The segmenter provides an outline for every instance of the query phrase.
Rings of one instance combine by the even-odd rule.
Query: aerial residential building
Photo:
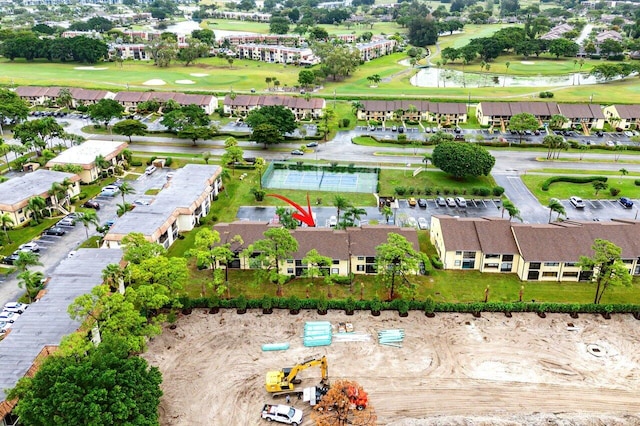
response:
[[[78,175],[70,173],[39,169],[38,170],[8,180],[0,184],[0,215],[8,213],[13,221],[14,226],[19,226],[24,223],[31,217],[32,213],[26,208],[30,199],[37,196],[44,198],[46,202],[46,208],[52,211],[57,209],[61,209],[61,204],[63,200],[57,200],[55,196],[49,193],[52,186],[55,183],[63,184],[66,180],[71,184],[67,189],[67,194],[69,198],[79,194],[80,188],[78,183],[80,179]]]
[[[462,103],[453,103],[433,102],[418,100],[401,100],[393,101],[375,100],[373,101],[361,101],[362,108],[357,111],[358,120],[377,120],[382,121],[398,119],[397,115],[399,112],[402,120],[433,122],[443,125],[456,125],[467,122],[467,111],[466,104]]]
[[[236,48],[236,54],[239,59],[248,59],[271,63],[296,64],[314,64],[319,62],[310,48],[301,48],[278,45],[254,44],[239,44]]]
[[[376,247],[382,243],[386,243],[389,233],[396,233],[405,237],[411,244],[415,250],[419,252],[419,244],[416,230],[412,228],[405,228],[389,225],[362,225],[364,226],[338,230],[331,228],[299,228],[289,231],[298,243],[298,250],[292,254],[292,258],[285,261],[280,266],[280,274],[300,276],[305,274],[310,265],[303,260],[308,252],[313,249],[317,250],[319,254],[331,258],[331,264],[326,268],[330,274],[347,276],[351,273],[358,274],[375,274]],[[256,241],[264,238],[264,232],[270,228],[276,226],[267,222],[258,222],[236,221],[238,222],[216,224],[213,228],[219,232],[222,244],[230,242],[232,251],[236,254],[235,260],[229,264],[229,268],[242,269],[251,269],[257,267],[251,260],[255,253],[248,258],[242,256],[241,252]],[[240,236],[242,243],[233,240],[235,236]]]
[[[575,126],[580,126],[589,130],[602,129],[604,125],[604,115],[599,105],[589,104],[558,104],[554,102],[480,102],[476,110],[476,116],[480,125],[484,126],[507,127],[512,116],[521,113],[529,113],[534,115],[540,123],[541,128],[545,123],[549,123],[551,119],[554,115],[562,115],[569,119],[562,127],[569,128]]]
[[[218,106],[217,98],[212,95],[187,94],[175,92],[144,92],[122,91],[115,94],[113,99],[120,103],[126,110],[134,110],[140,103],[152,100],[155,100],[162,104],[166,103],[169,99],[176,101],[180,106],[193,105],[199,105],[208,114],[212,114]]]
[[[614,127],[617,127],[625,129],[629,129],[633,126],[636,129],[640,128],[640,105],[636,104],[632,105],[615,104],[605,107],[603,111],[607,121]]]
[[[369,61],[373,59],[393,53],[397,44],[396,40],[381,39],[379,40],[372,40],[371,42],[365,43],[356,44],[356,48],[360,51],[362,61]]]
[[[265,106],[281,105],[290,109],[298,120],[316,118],[321,117],[326,104],[325,100],[320,98],[310,98],[287,96],[275,96],[263,95],[259,96],[243,95],[234,95],[236,96],[226,95],[224,101],[224,112],[233,116],[237,116],[242,117],[247,115],[251,110]]]
[[[269,22],[272,15],[269,13],[245,12],[239,12],[220,10],[216,10],[212,13],[214,17],[224,19],[231,19],[243,21]]]
[[[112,248],[120,247],[122,239],[130,233],[141,233],[149,242],[158,243],[167,249],[178,237],[180,232],[185,232],[193,229],[202,217],[206,216],[211,209],[211,204],[218,196],[222,183],[220,176],[222,169],[218,166],[189,164],[175,171],[175,175],[168,181],[152,202],[148,205],[141,205],[123,215],[117,219],[104,238],[103,247]]]
[[[297,46],[304,42],[304,38],[302,36],[294,34],[261,34],[247,33],[245,34],[228,34],[216,39],[217,44],[221,46],[226,43],[232,46],[247,44],[272,45]]]
[[[590,271],[582,271],[578,264],[581,256],[593,256],[591,247],[596,239],[604,239],[612,242],[622,249],[622,259],[632,275],[640,275],[640,241],[637,237],[640,233],[640,220],[615,219],[605,222],[567,221],[548,224],[531,224],[513,223],[506,219],[494,218],[460,218],[442,215],[433,215],[431,221],[431,238],[445,269],[476,270],[483,272],[516,273],[522,281],[588,281],[592,275]]]
[[[563,126],[568,128],[570,127],[579,126],[586,132],[593,129],[601,129],[604,127],[605,117],[601,108],[600,105],[592,104],[558,104],[558,107],[560,114],[567,118],[568,122]]]
[[[60,91],[65,88],[59,87],[20,86],[15,89],[16,94],[33,106],[44,105],[49,102],[56,103],[60,93]],[[111,92],[103,90],[93,90],[78,88],[66,88],[69,90],[73,100],[72,105],[74,107],[81,105],[89,105],[94,104],[103,99],[112,99],[116,95]]]
[[[566,23],[563,23],[552,28],[546,33],[539,38],[546,40],[553,40],[563,38],[567,32],[571,31],[575,28],[571,25]]]
[[[129,145],[125,142],[94,140],[89,140],[79,145],[74,146],[64,151],[58,156],[47,162],[46,167],[51,169],[57,166],[74,165],[82,167],[82,171],[79,174],[81,181],[88,184],[99,178],[102,170],[106,171],[125,162],[122,153]],[[110,163],[110,168],[103,168],[96,164],[96,159],[99,155],[106,161]]]
[[[618,42],[622,42],[623,38],[621,34],[618,32],[614,30],[606,30],[597,34],[595,38],[596,44],[597,45],[599,45],[606,40],[610,39]]]

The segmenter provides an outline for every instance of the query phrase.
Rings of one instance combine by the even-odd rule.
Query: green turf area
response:
[[[616,188],[620,189],[620,193],[615,197],[610,194],[608,189],[600,191],[596,196],[592,183],[588,183],[580,184],[564,182],[558,182],[551,185],[548,191],[543,191],[541,188],[543,183],[549,178],[556,175],[536,175],[529,174],[521,176],[522,180],[543,205],[548,205],[550,198],[567,199],[571,196],[578,196],[585,199],[614,199],[622,196],[635,197],[639,191],[638,187],[634,185],[634,179],[629,178],[625,179],[619,177],[610,176],[607,182],[610,188]],[[596,176],[601,175],[597,172],[592,172],[591,175]]]
[[[416,191],[415,195],[424,194],[425,189],[430,188],[435,195],[437,190],[443,191],[448,190],[462,195],[471,194],[472,188],[483,187],[491,188],[496,185],[491,177],[484,176],[462,180],[458,180],[447,174],[439,170],[431,169],[425,172],[421,172],[417,176],[412,177],[413,168],[405,170],[382,169],[379,177],[380,187],[380,194],[387,196],[395,194],[395,188],[400,187],[409,188],[413,187]]]

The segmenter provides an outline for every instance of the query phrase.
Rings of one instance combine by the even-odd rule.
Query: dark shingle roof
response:
[[[229,106],[244,107],[279,106],[284,106],[293,109],[322,109],[325,105],[325,101],[320,98],[309,98],[308,100],[302,97],[259,95],[261,96],[242,95],[236,95],[234,100],[230,95],[225,96],[224,104]]]

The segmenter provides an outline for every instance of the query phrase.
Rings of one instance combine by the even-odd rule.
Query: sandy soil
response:
[[[164,80],[160,79],[150,79],[152,80],[148,80],[141,84],[151,86],[156,86],[165,85],[166,83]]]
[[[85,66],[82,66],[78,67],[74,67],[74,69],[79,70],[96,71],[109,69],[107,67],[103,67]]]
[[[181,80],[176,80],[175,82],[178,84],[195,84],[195,82],[191,80],[185,79]]]
[[[463,314],[439,314],[434,318],[426,318],[421,312],[411,312],[408,318],[400,318],[396,312],[383,312],[380,318],[358,311],[352,318],[335,311],[323,317],[309,311],[293,317],[283,310],[267,316],[256,310],[241,316],[228,309],[212,315],[200,309],[179,319],[176,329],[167,329],[150,343],[145,358],[161,369],[164,379],[160,413],[162,425],[262,425],[259,413],[263,404],[273,400],[263,388],[266,371],[289,367],[313,355],[328,355],[330,379],[346,378],[358,381],[369,394],[371,403],[378,413],[379,424],[401,426],[446,425],[640,425],[640,323],[630,315],[619,315],[607,320],[595,315],[582,315],[576,320],[567,315],[552,314],[542,319],[533,314],[515,314],[511,319],[499,314],[483,314],[482,319]],[[351,321],[356,331],[370,333],[373,340],[366,342],[335,342],[329,347],[306,348],[302,345],[303,323],[314,320]],[[407,334],[402,348],[380,346],[375,339],[378,330],[402,327]],[[319,368],[313,367],[301,372],[302,387],[318,383],[320,376]],[[292,345],[288,351],[261,352],[261,344],[287,341]],[[310,407],[295,399],[294,404],[305,411],[305,425],[310,425]],[[589,351],[595,347],[601,352]]]

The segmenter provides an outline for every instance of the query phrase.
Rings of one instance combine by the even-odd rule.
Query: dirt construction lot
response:
[[[400,318],[396,312],[384,312],[377,318],[364,311],[349,317],[338,311],[321,316],[309,311],[294,316],[283,310],[267,316],[256,310],[241,316],[228,309],[214,315],[200,309],[179,319],[175,329],[167,329],[150,343],[145,358],[161,370],[164,380],[160,416],[162,425],[267,425],[259,416],[263,404],[274,400],[264,389],[265,372],[291,366],[313,355],[327,355],[330,380],[346,378],[358,381],[369,394],[371,404],[375,407],[380,425],[410,426],[435,425],[640,425],[640,323],[630,315],[618,315],[609,320],[590,314],[572,320],[568,315],[552,314],[543,319],[534,314],[514,314],[511,319],[499,314],[484,314],[480,319],[466,314],[439,314],[434,318],[426,318],[422,312],[411,312],[408,318]],[[306,348],[302,343],[304,322],[319,321],[352,322],[356,332],[371,333],[371,340],[363,342],[335,342],[326,347]],[[377,343],[377,330],[403,328],[406,334],[402,348],[382,346]],[[300,387],[316,384],[320,378],[319,367],[311,367],[298,375],[304,380]],[[288,341],[292,347],[288,351],[262,352],[261,344]],[[292,404],[305,411],[304,425],[311,425],[310,409],[302,400],[292,399]]]

